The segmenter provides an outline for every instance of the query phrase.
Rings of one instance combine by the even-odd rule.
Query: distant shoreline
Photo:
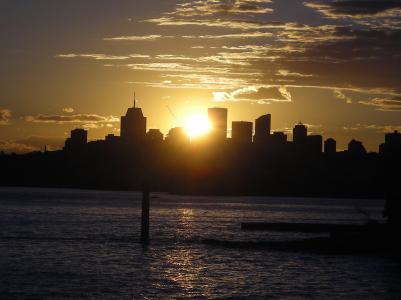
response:
[[[342,195],[344,196],[321,195],[290,194],[236,194],[221,193],[217,194],[199,193],[177,193],[166,191],[151,191],[154,193],[182,196],[209,197],[262,197],[281,198],[279,197],[306,199],[331,199],[354,200],[383,201],[385,200],[385,197],[361,197]],[[142,190],[130,189],[114,189],[83,187],[64,187],[60,186],[56,187],[48,186],[5,185],[0,185],[0,191],[6,189],[21,189],[44,190],[58,190],[79,191],[83,191],[116,192],[127,193],[131,192],[142,193]]]

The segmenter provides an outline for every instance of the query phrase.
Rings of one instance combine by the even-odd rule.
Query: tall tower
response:
[[[236,121],[232,122],[232,141],[238,143],[252,143],[253,124],[252,122],[240,121]]]
[[[332,155],[336,153],[336,141],[332,138],[328,138],[324,143],[324,153],[330,155]]]
[[[209,122],[211,125],[211,136],[214,138],[223,140],[227,138],[227,118],[228,112],[226,108],[219,108],[215,107],[217,108],[209,108],[208,111],[208,118]]]
[[[255,134],[254,141],[256,142],[260,142],[265,141],[269,138],[271,130],[271,116],[270,114],[266,114],[261,116],[255,120]]]
[[[143,114],[141,108],[136,108],[136,98],[134,93],[134,106],[128,109],[126,115],[121,117],[121,126],[120,133],[123,140],[132,142],[143,141],[146,135],[146,118]]]
[[[304,144],[306,140],[307,134],[307,127],[303,124],[300,121],[293,129],[293,142],[296,144]]]

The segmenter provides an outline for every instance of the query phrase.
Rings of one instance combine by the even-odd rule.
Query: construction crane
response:
[[[167,104],[166,107],[170,113],[173,118],[174,118],[177,123],[179,123],[179,120],[178,119],[172,110]]]

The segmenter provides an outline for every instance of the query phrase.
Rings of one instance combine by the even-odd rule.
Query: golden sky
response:
[[[253,120],[261,114],[272,113],[272,131],[290,131],[298,120],[308,124],[310,132],[337,139],[340,150],[344,149],[351,138],[361,139],[369,150],[376,152],[384,137],[384,132],[401,128],[401,1],[223,0],[186,1],[166,0],[128,1],[112,0],[49,0],[27,1],[2,0],[0,12],[0,52],[2,59],[0,71],[0,150],[13,151],[27,151],[41,148],[46,144],[55,149],[60,146],[72,128],[83,127],[89,129],[89,139],[100,139],[109,133],[119,134],[119,118],[132,103],[134,90],[148,122],[148,128],[160,128],[164,134],[173,126],[182,126],[190,115],[206,114],[207,107],[220,106],[229,108],[229,120]]]

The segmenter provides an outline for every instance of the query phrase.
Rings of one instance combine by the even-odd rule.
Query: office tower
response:
[[[401,153],[401,135],[398,131],[394,131],[394,132],[385,134],[385,142],[383,146],[381,148],[381,154],[385,153],[387,155],[398,155],[398,157]]]
[[[320,154],[322,153],[323,139],[321,135],[309,135],[306,140],[307,142],[307,152],[310,154]]]
[[[158,129],[151,129],[147,132],[146,137],[147,141],[152,142],[158,143],[163,141],[164,137],[160,130]]]
[[[211,125],[211,134],[210,132],[211,137],[215,139],[222,140],[226,139],[227,135],[227,109],[225,108],[209,108],[208,111],[208,118],[209,122]]]
[[[300,121],[293,129],[293,142],[296,144],[305,144],[306,139],[307,135],[307,127],[303,124]]]
[[[336,141],[332,138],[328,138],[324,143],[324,153],[330,155],[332,155],[336,153]]]
[[[270,135],[271,127],[271,116],[270,114],[266,114],[259,117],[255,120],[255,132],[254,141],[257,142],[262,142],[267,141]]]
[[[252,143],[253,123],[251,122],[239,121],[236,121],[232,122],[232,141],[238,143]]]
[[[65,142],[65,146],[64,149],[67,150],[71,150],[78,149],[86,145],[87,143],[87,131],[83,129],[73,129],[70,134],[70,138],[67,138]]]
[[[132,142],[143,141],[145,137],[146,133],[146,118],[143,114],[141,108],[137,108],[135,98],[134,100],[134,106],[128,109],[126,115],[121,117],[121,138],[126,141]]]

